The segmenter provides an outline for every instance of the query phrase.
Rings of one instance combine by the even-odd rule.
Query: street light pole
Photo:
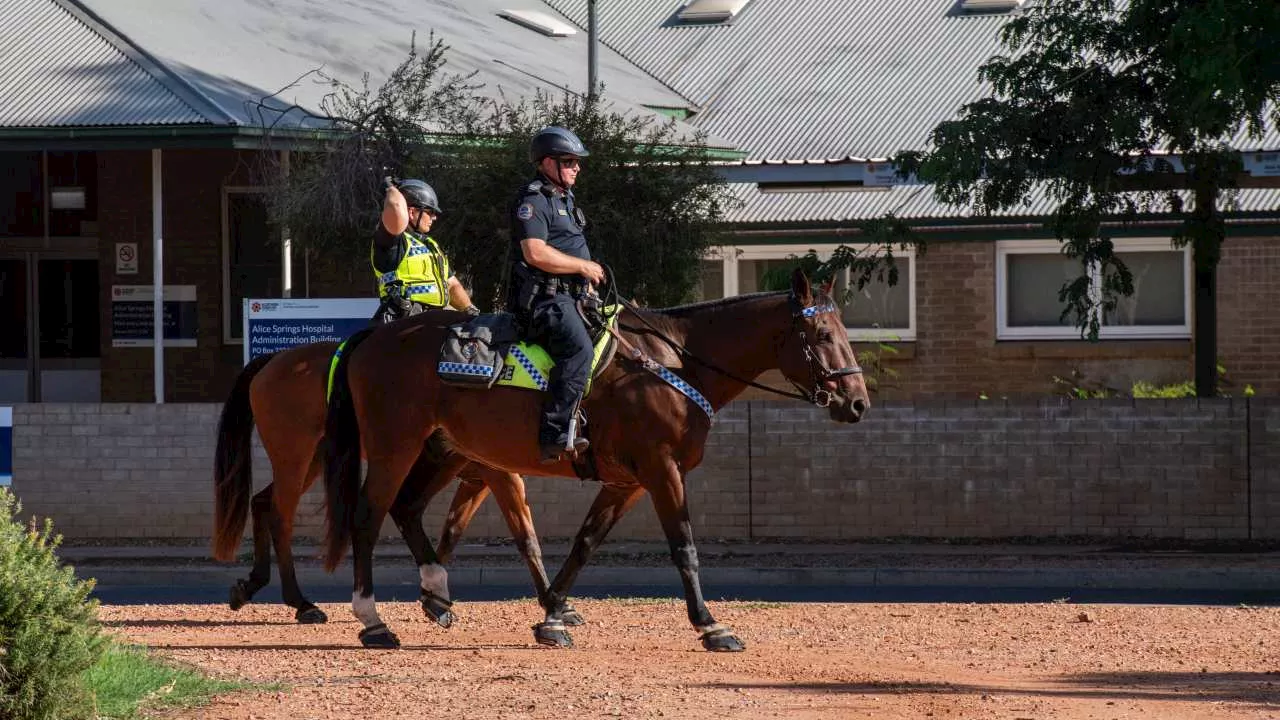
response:
[[[588,57],[588,97],[593,100],[597,94],[598,62],[598,28],[596,8],[597,0],[587,0],[588,8],[588,32],[589,36]]]

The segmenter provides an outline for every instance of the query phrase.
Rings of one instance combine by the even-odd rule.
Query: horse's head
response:
[[[863,374],[852,349],[839,309],[828,295],[830,285],[825,286],[816,295],[806,274],[798,268],[793,272],[790,298],[791,326],[781,349],[778,368],[815,405],[828,408],[833,420],[844,422],[858,422],[871,405]]]

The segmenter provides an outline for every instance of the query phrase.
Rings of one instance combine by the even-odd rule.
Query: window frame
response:
[[[1076,325],[1059,326],[1010,327],[1008,323],[1009,269],[1009,256],[1019,254],[1062,255],[1062,243],[1055,239],[1031,240],[1001,240],[996,242],[995,265],[995,295],[997,330],[996,340],[1082,340],[1081,329]],[[1184,321],[1181,325],[1145,326],[1101,325],[1099,329],[1099,340],[1150,339],[1190,339],[1192,335],[1192,260],[1190,248],[1175,248],[1170,238],[1143,237],[1113,239],[1116,253],[1167,252],[1181,252],[1183,256],[1183,305]],[[1100,274],[1096,265],[1090,272],[1092,292],[1100,293]],[[1095,307],[1094,312],[1100,312],[1101,308]]]
[[[232,194],[256,194],[266,195],[270,189],[263,186],[223,185],[221,194],[222,280],[222,340],[224,345],[244,345],[244,337],[232,337],[230,333],[233,323],[232,312],[243,313],[243,307],[231,308],[230,280],[231,276],[229,199]]]
[[[738,260],[770,260],[785,259],[791,255],[802,255],[812,249],[822,258],[829,258],[841,244],[832,243],[813,244],[739,244],[714,247],[702,257],[704,261],[723,261],[723,297],[728,298],[740,295]],[[846,332],[852,342],[915,342],[918,327],[917,306],[918,267],[914,248],[894,251],[895,259],[908,259],[910,264],[910,281],[908,285],[908,328],[853,328],[846,326]],[[848,247],[857,249],[867,247],[867,243],[844,243]]]

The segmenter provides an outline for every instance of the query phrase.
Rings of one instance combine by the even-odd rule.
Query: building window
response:
[[[1056,240],[1002,241],[997,243],[997,315],[999,339],[1079,339],[1081,335],[1074,316],[1061,317],[1066,304],[1057,297],[1063,286],[1081,276],[1080,260],[1062,255],[1062,245]],[[1121,239],[1115,241],[1116,255],[1125,263],[1133,277],[1133,296],[1119,298],[1115,311],[1101,314],[1100,338],[1189,338],[1191,334],[1190,250],[1172,247],[1169,239]],[[1090,271],[1091,287],[1099,294],[1102,279],[1096,267]]]
[[[268,222],[265,188],[228,188],[223,191],[223,338],[225,343],[236,344],[243,342],[243,300],[247,298],[278,298],[282,296],[282,263],[280,237],[277,229]]]
[[[13,152],[0,152],[0,237],[44,237],[45,192],[43,176],[42,155],[41,151]]]
[[[699,280],[697,285],[694,289],[694,301],[698,302],[723,298],[725,293],[724,286],[724,262],[719,259],[705,259],[699,261]]]
[[[855,340],[914,340],[916,327],[915,258],[912,251],[897,251],[895,255],[899,281],[891,287],[886,280],[872,280],[860,289],[851,285],[850,271],[845,269],[837,276],[833,294],[842,307],[844,322],[850,337]],[[751,245],[721,247],[717,257],[704,259],[699,300],[758,292],[767,287],[766,277],[770,272],[786,267],[788,257],[801,255],[812,249],[822,258],[829,258],[838,246],[833,244],[811,246]],[[707,287],[718,283],[722,289],[720,295],[710,295]]]

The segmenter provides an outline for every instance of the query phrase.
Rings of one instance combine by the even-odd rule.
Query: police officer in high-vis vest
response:
[[[381,220],[372,243],[370,259],[377,280],[381,302],[373,321],[377,323],[387,323],[430,309],[451,306],[475,316],[479,314],[465,289],[452,273],[446,256],[428,233],[434,220],[441,212],[435,191],[423,180],[411,179],[396,183],[387,178],[383,182],[386,189]]]
[[[561,127],[546,127],[531,139],[530,158],[537,168],[537,176],[522,185],[511,208],[513,253],[507,309],[519,318],[530,340],[542,344],[554,361],[550,379],[550,397],[543,405],[538,439],[542,462],[556,462],[566,449],[575,454],[584,451],[590,443],[580,436],[569,446],[569,428],[588,379],[593,355],[592,341],[575,301],[605,277],[602,267],[591,259],[583,231],[586,219],[576,205],[572,190],[580,169],[580,160],[590,155],[577,135]]]

